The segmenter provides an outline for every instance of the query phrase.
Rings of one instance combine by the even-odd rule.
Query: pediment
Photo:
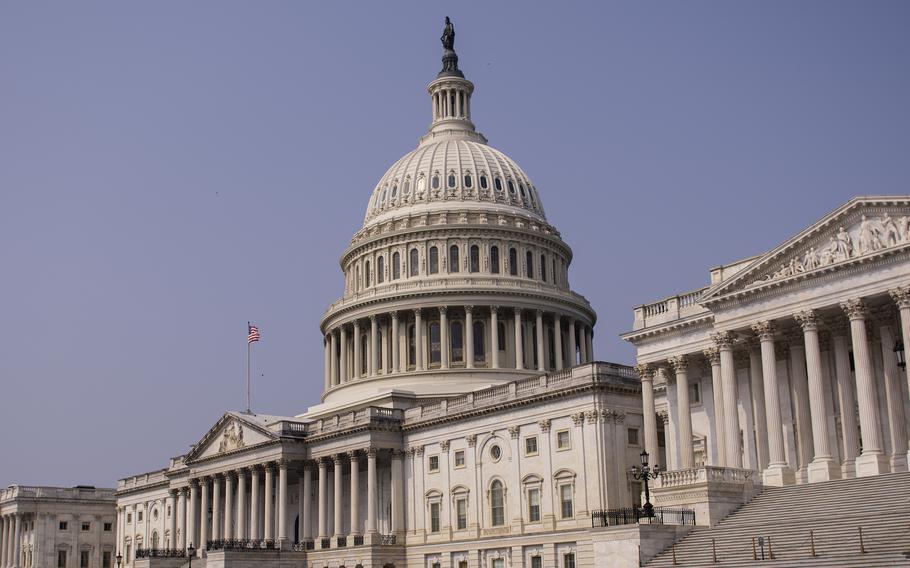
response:
[[[853,199],[792,238],[769,252],[760,256],[734,276],[708,290],[698,303],[709,304],[729,297],[742,295],[791,282],[811,278],[883,256],[910,249],[910,196],[900,197],[862,197]]]
[[[193,448],[186,458],[187,462],[208,458],[221,454],[228,454],[275,440],[278,436],[246,418],[241,413],[227,412],[219,420]]]

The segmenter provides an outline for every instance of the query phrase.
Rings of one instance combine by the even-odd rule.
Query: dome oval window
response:
[[[424,177],[420,177],[417,181],[417,191],[421,193],[425,191],[426,187],[426,180]]]
[[[513,195],[516,193],[515,187],[512,180],[511,179],[507,181],[507,182],[509,193]]]
[[[488,189],[488,181],[486,176],[485,175],[481,175],[479,179],[481,189]]]
[[[522,184],[520,184],[519,187],[522,199],[523,202],[527,202],[528,200],[527,192],[525,186]]]
[[[394,201],[397,196],[398,188],[398,186],[397,185],[393,185],[391,193],[391,200]]]
[[[472,177],[469,173],[464,176],[464,184],[466,188],[471,188],[473,184],[472,181]]]
[[[384,272],[385,268],[384,261],[384,256],[379,256],[377,260],[377,283],[382,284],[384,281]]]
[[[503,188],[502,187],[502,183],[500,178],[498,177],[497,176],[494,180],[494,186],[496,190],[501,192]]]
[[[402,194],[406,196],[409,195],[410,191],[410,180],[405,180],[402,190]]]
[[[447,182],[449,188],[453,188],[456,187],[456,177],[454,173],[450,173],[448,177]]]
[[[381,207],[385,205],[387,189],[383,189],[381,193],[380,200],[380,207]]]
[[[431,187],[434,189],[438,189],[439,187],[440,182],[439,177],[438,175],[434,175],[432,178],[431,183]]]

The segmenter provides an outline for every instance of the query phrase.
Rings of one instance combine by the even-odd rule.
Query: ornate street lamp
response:
[[[649,479],[655,479],[661,474],[659,465],[649,466],[649,454],[643,450],[640,455],[642,467],[633,466],[631,469],[632,476],[637,480],[643,480],[644,484],[645,498],[645,504],[642,506],[643,516],[650,518],[654,516],[654,507],[650,502],[649,483]]]
[[[897,360],[898,367],[905,368],[906,364],[904,344],[902,339],[898,339],[893,349],[895,353]]]
[[[189,568],[192,568],[192,559],[195,554],[196,550],[193,546],[191,542],[187,548],[187,553],[189,560]]]
[[[120,568],[123,560],[122,554],[118,553],[116,557],[116,563],[118,568]]]

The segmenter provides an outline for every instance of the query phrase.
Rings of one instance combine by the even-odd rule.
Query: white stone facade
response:
[[[68,488],[13,485],[0,491],[0,568],[114,568],[116,543],[116,501],[113,489],[97,489],[93,487],[80,487]]]

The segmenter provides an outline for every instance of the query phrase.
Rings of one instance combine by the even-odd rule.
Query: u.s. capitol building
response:
[[[546,218],[541,193],[517,162],[490,146],[471,121],[473,84],[462,75],[453,47],[454,32],[449,24],[443,36],[443,69],[428,86],[433,122],[416,147],[389,167],[369,197],[364,222],[341,257],[345,293],[327,311],[319,324],[324,335],[324,387],[321,403],[294,417],[227,411],[192,448],[162,469],[121,479],[118,489],[118,548],[125,564],[182,565],[182,555],[192,543],[200,562],[213,566],[291,565],[327,567],[424,566],[428,568],[573,567],[592,564],[591,511],[633,505],[641,490],[626,470],[638,461],[643,442],[639,377],[628,367],[594,361],[592,339],[596,315],[586,299],[572,290],[567,275],[573,252]]]

